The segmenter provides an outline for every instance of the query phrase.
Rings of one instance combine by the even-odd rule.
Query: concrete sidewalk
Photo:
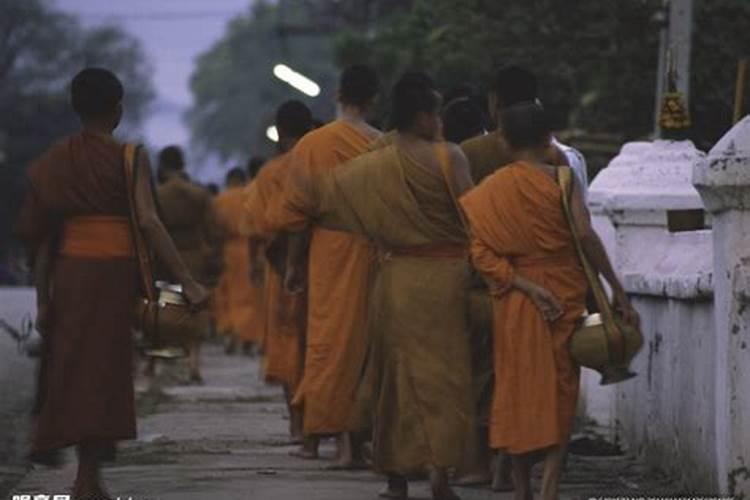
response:
[[[139,405],[139,440],[123,444],[117,463],[105,470],[105,477],[112,494],[121,498],[177,500],[201,499],[316,500],[375,499],[383,484],[383,479],[370,472],[335,472],[323,470],[333,455],[332,443],[324,444],[322,460],[307,461],[291,457],[287,454],[293,448],[287,444],[287,422],[280,389],[262,384],[258,360],[236,355],[231,357],[224,355],[220,346],[208,344],[204,354],[206,384],[202,386],[186,386],[179,383],[184,368],[179,364],[162,366],[158,383],[151,387],[143,380],[138,381]],[[564,488],[564,498],[586,498],[598,496],[646,496],[678,493],[666,480],[628,457],[600,458],[571,455]],[[72,459],[68,466],[57,470],[33,469],[12,490],[12,494],[67,494],[74,474]],[[495,499],[511,499],[511,494],[493,493],[486,489],[462,488],[457,490],[464,500]],[[429,499],[430,495],[426,482],[412,484],[411,499]]]

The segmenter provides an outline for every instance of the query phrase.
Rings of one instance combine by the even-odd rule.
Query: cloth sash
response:
[[[535,268],[539,266],[547,266],[564,265],[569,263],[578,259],[575,249],[572,247],[555,253],[543,254],[537,254],[513,257],[511,259],[514,268],[521,269]]]
[[[381,251],[381,256],[386,258],[395,257],[437,258],[463,258],[468,256],[468,249],[466,245],[451,243],[435,243],[405,247],[401,247],[389,248]]]
[[[62,256],[101,259],[124,258],[131,258],[135,256],[129,221],[127,217],[117,216],[79,216],[65,220],[60,252]]]

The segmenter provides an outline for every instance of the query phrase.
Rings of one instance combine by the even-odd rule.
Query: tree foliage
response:
[[[218,154],[222,160],[243,161],[252,154],[269,153],[272,145],[266,137],[266,129],[272,124],[276,107],[284,100],[292,98],[300,99],[311,107],[316,116],[328,119],[333,111],[332,105],[336,74],[333,61],[330,37],[327,32],[318,30],[309,20],[312,10],[302,2],[296,1],[277,4],[259,2],[250,10],[231,22],[224,37],[199,58],[190,83],[195,102],[187,116],[195,146],[202,152]],[[322,87],[323,93],[313,100],[273,77],[273,66],[283,63],[314,80]]]
[[[514,63],[528,67],[540,75],[541,96],[553,116],[556,128],[575,128],[587,131],[616,133],[626,140],[648,136],[653,130],[659,28],[658,15],[665,5],[659,0],[631,0],[622,2],[535,0],[413,0],[409,9],[379,25],[374,33],[350,30],[337,37],[336,52],[340,64],[368,60],[392,80],[406,68],[421,68],[433,74],[444,88],[466,83],[477,85],[487,84],[497,66]],[[694,125],[690,136],[703,149],[710,147],[731,125],[737,58],[750,55],[750,32],[740,20],[750,18],[750,3],[745,0],[695,0],[691,80],[691,110]]]
[[[653,122],[654,81],[657,58],[657,31],[650,21],[660,2],[653,1],[603,2],[596,0],[561,2],[553,0],[508,0],[501,2],[489,0],[414,0],[412,8],[381,26],[373,37],[350,31],[337,39],[337,53],[342,64],[355,60],[369,60],[392,80],[405,69],[418,68],[430,72],[445,89],[468,83],[476,87],[488,84],[498,66],[509,64],[519,64],[537,72],[542,85],[541,94],[559,129],[570,125],[601,130],[616,130],[632,137],[642,134]]]
[[[55,10],[47,0],[0,0],[0,200],[0,258],[8,248],[15,215],[21,199],[23,172],[30,162],[54,142],[75,130],[78,123],[69,105],[68,88],[70,80],[82,68],[88,66],[103,66],[113,71],[123,80],[126,90],[123,129],[134,131],[144,118],[148,105],[154,94],[151,83],[149,64],[138,41],[117,27],[107,26],[85,29],[73,17]]]

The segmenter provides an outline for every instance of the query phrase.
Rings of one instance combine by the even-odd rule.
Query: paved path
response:
[[[332,443],[326,443],[323,448],[324,460],[305,461],[288,456],[291,447],[287,445],[285,412],[280,389],[263,385],[260,379],[258,360],[240,356],[226,357],[218,344],[206,346],[204,359],[206,383],[203,387],[180,385],[185,368],[178,363],[163,366],[156,385],[150,386],[142,379],[137,382],[139,405],[139,440],[123,445],[117,464],[104,470],[112,495],[135,500],[152,499],[174,500],[241,499],[276,500],[344,500],[375,499],[383,480],[371,472],[334,472],[323,470],[333,453]],[[588,498],[594,496],[643,496],[679,493],[667,480],[628,457],[602,458],[571,456],[564,486],[564,498]],[[72,461],[65,468],[54,470],[41,468],[30,470],[12,489],[12,494],[65,494],[72,480],[74,469]],[[494,494],[487,490],[462,488],[458,490],[464,500],[495,499],[511,499],[511,494]],[[412,499],[429,499],[427,483],[419,482],[412,487]],[[14,497],[9,493],[0,487],[0,499]],[[29,391],[29,384],[23,384],[19,390]]]

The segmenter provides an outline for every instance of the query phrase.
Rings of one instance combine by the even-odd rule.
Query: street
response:
[[[116,463],[105,469],[104,474],[112,495],[134,499],[203,499],[340,500],[376,498],[384,480],[370,472],[346,472],[325,470],[333,455],[333,442],[326,442],[322,449],[323,460],[306,461],[289,456],[286,413],[280,389],[264,384],[261,379],[259,359],[239,355],[226,356],[218,342],[210,341],[204,349],[204,386],[182,385],[186,372],[182,362],[161,365],[155,382],[150,384],[140,376],[137,380],[139,423],[139,440],[123,444]],[[677,489],[655,471],[649,471],[644,464],[625,456],[608,457],[570,455],[563,487],[564,498],[583,498],[608,495],[636,496],[678,493]],[[6,482],[21,480],[9,492],[0,490],[0,498],[11,498],[15,495],[67,494],[76,470],[72,452],[66,466],[60,469],[33,468],[21,479],[24,470],[17,456],[9,462],[17,465],[4,469]],[[15,422],[25,422],[11,434],[18,437],[28,422],[19,404],[29,402],[33,379],[14,385],[6,375],[2,382],[5,392],[12,386],[16,394],[14,406]],[[486,489],[460,488],[458,492],[464,500],[512,498],[510,493],[494,494]],[[427,482],[421,481],[411,484],[410,499],[430,499]],[[27,360],[17,357],[16,362],[27,368],[25,375],[33,373]],[[3,414],[9,413],[8,399],[2,397]],[[3,301],[3,314],[11,314]],[[14,307],[23,309],[22,302]]]

